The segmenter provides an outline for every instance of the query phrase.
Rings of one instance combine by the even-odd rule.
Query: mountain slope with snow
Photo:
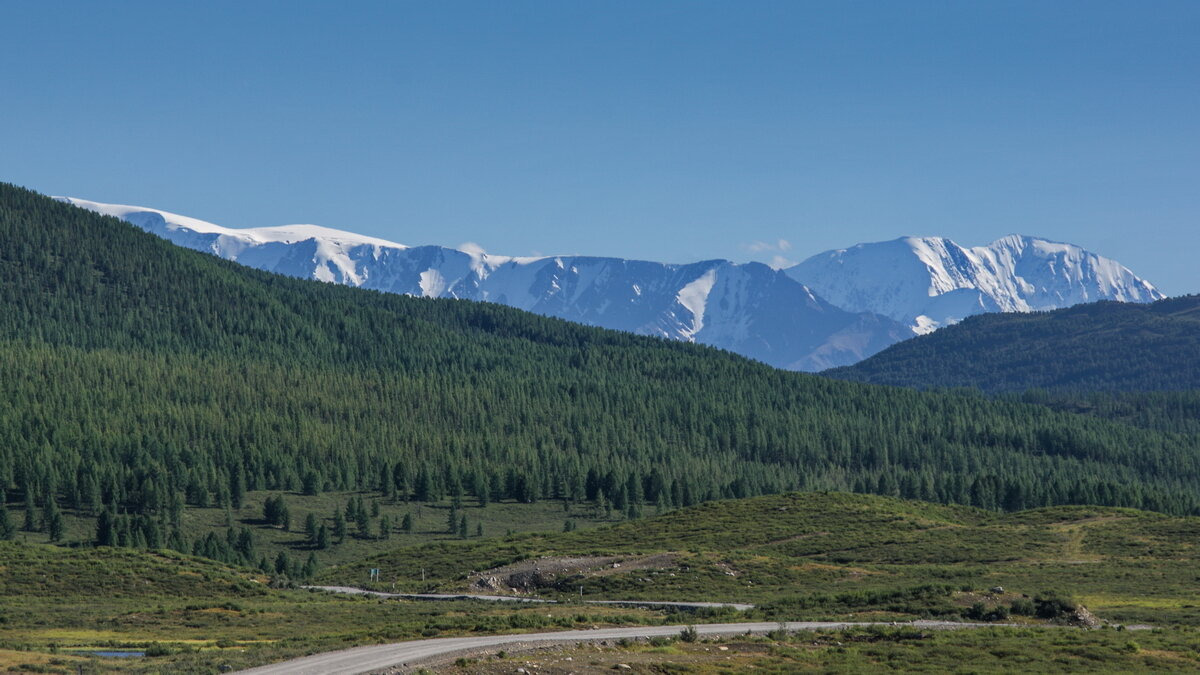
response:
[[[758,263],[737,264],[719,259],[682,265],[586,256],[516,258],[435,246],[410,246],[312,225],[233,229],[155,209],[59,198],[77,206],[122,219],[180,245],[281,274],[416,296],[454,298],[494,302],[541,314],[592,325],[705,344],[734,351],[782,368],[813,371],[856,362],[914,334],[911,329],[874,313],[845,311],[832,305],[783,272]]]
[[[892,241],[864,244],[818,254],[787,270],[787,274],[846,311],[880,313],[924,333],[973,315],[990,312],[1020,312],[1048,310],[1101,300],[1143,303],[1162,299],[1165,295],[1118,263],[1075,246],[1027,236],[1010,235],[985,246],[967,248],[941,237],[904,237]]]

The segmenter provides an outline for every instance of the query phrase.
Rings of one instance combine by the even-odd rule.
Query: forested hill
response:
[[[823,372],[838,379],[921,388],[938,387],[973,387],[989,392],[1023,391],[1031,389],[1120,392],[1200,390],[1200,294],[1162,300],[1149,305],[1102,302],[1042,313],[1012,313],[975,316],[925,336],[900,343],[856,365]]]
[[[717,350],[576,325],[491,304],[403,297],[267,274],[174,246],[134,227],[15,187],[0,184],[0,482],[9,500],[25,500],[31,509],[59,503],[84,513],[122,513],[175,529],[184,505],[238,504],[246,489],[314,492],[371,488],[423,502],[458,493],[521,501],[545,499],[599,500],[635,515],[640,504],[684,505],[712,498],[808,489],[855,490],[998,508],[1086,502],[1192,513],[1200,493],[1200,458],[1194,437],[1152,431],[972,394],[926,394],[785,372]]]

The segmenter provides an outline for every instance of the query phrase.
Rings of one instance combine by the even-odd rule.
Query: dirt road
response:
[[[587,643],[611,640],[677,636],[685,627],[681,625],[648,627],[630,627],[477,637],[436,638],[381,645],[367,646],[319,654],[242,671],[247,675],[358,675],[366,673],[409,673],[422,666],[449,661],[459,655],[487,653],[500,649],[512,651],[547,645]],[[701,624],[694,626],[700,636],[736,635],[749,633],[764,634],[784,626],[791,631],[832,630],[873,625],[897,625],[889,623],[823,622],[791,622],[784,624],[759,622],[755,623]],[[946,630],[995,627],[999,624],[917,621],[901,624],[931,630]]]

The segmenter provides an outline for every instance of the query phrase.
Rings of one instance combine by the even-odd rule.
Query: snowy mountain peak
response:
[[[59,198],[71,204],[122,219],[180,245],[281,274],[410,295],[490,301],[582,323],[718,346],[785,368],[817,370],[856,362],[914,333],[881,316],[844,311],[817,298],[810,290],[781,272],[757,263],[741,265],[719,259],[686,265],[581,256],[515,257],[491,255],[475,244],[464,244],[457,249],[438,246],[405,246],[388,241],[310,225],[293,225],[274,228],[233,229],[155,209]]]
[[[133,223],[135,219],[148,222],[153,221],[156,214],[162,221],[162,227],[170,231],[186,231],[198,234],[212,234],[242,240],[252,244],[275,243],[290,244],[312,239],[319,239],[332,242],[342,246],[375,246],[389,248],[404,249],[409,247],[394,242],[350,232],[309,224],[302,224],[240,229],[225,227],[205,221],[151,208],[127,205],[107,204],[67,197],[53,197],[55,199],[106,215],[117,217]]]
[[[1104,299],[1131,302],[1149,302],[1165,297],[1158,290],[1115,261],[1072,245],[1014,233],[984,246],[967,248],[943,237],[902,237],[892,241],[862,244],[819,254],[787,270],[788,274],[842,309],[880,313],[924,333],[982,312],[1047,310]]]
[[[477,245],[411,247],[376,238],[313,225],[234,229],[156,209],[59,198],[77,206],[122,219],[177,244],[276,273],[410,295],[488,301],[581,323],[718,346],[786,369],[813,370],[854,363],[899,341],[981,312],[1051,309],[1099,299],[1148,302],[1163,295],[1120,264],[1071,245],[1012,234],[983,247],[967,248],[941,237],[908,237],[828,251],[784,271],[761,264],[712,260],[683,265],[587,256],[511,257],[489,254]]]

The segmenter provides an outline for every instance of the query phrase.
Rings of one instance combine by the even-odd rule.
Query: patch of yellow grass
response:
[[[61,661],[75,662],[85,660],[84,658],[66,654],[51,654],[39,652],[10,650],[0,649],[0,670],[15,672],[19,672],[20,666],[27,664],[42,666],[47,665],[53,659]]]
[[[221,607],[213,607],[199,610],[196,613],[206,614],[229,615],[240,615],[242,612]]]
[[[1134,607],[1157,608],[1180,608],[1188,604],[1194,604],[1195,600],[1190,598],[1172,597],[1157,597],[1140,595],[1132,596],[1104,595],[1082,595],[1079,600],[1090,609],[1101,607]]]

